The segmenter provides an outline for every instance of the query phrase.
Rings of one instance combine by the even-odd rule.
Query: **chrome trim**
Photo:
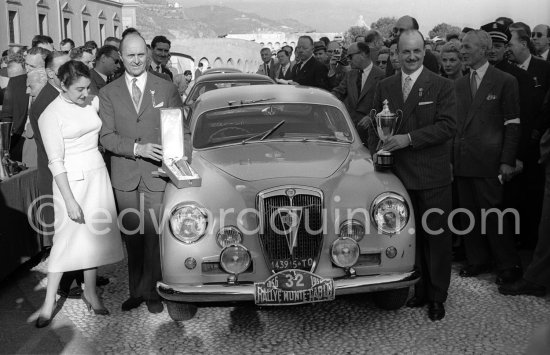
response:
[[[395,234],[403,230],[408,223],[410,219],[410,208],[407,202],[403,196],[395,192],[383,192],[376,197],[372,202],[370,207],[370,211],[371,223],[377,230],[384,234],[391,235]],[[402,202],[407,210],[407,221],[403,224],[402,228],[392,233],[383,231],[380,229],[376,223],[376,220],[374,216],[375,209],[374,207],[381,203],[381,202],[388,198],[394,198]]]
[[[287,196],[292,201],[295,196],[305,194],[319,197],[320,199],[323,222],[324,224],[327,217],[325,212],[323,191],[318,188],[308,186],[294,185],[284,185],[276,187],[270,188],[262,191],[257,194],[256,203],[258,214],[259,238],[263,255],[266,262],[271,262],[271,258],[266,253],[266,248],[260,235],[261,235],[265,227],[263,218],[261,218],[265,213],[263,201],[268,198],[278,196]],[[312,272],[316,269],[326,237],[323,234],[323,239],[317,255],[309,271]],[[291,197],[286,195],[286,191],[290,189],[294,190],[294,195]],[[276,273],[275,269],[271,269],[271,265],[267,265],[268,269],[270,269],[272,274]]]
[[[224,284],[192,285],[170,284],[159,281],[157,283],[157,291],[161,297],[170,301],[189,302],[199,303],[206,302],[254,301],[255,284],[240,284],[232,285]],[[415,270],[410,272],[368,276],[356,276],[352,278],[347,277],[334,280],[334,285],[337,296],[349,294],[373,292],[409,287],[413,285],[419,280],[420,276],[419,272]]]
[[[197,242],[205,236],[208,230],[209,220],[210,215],[207,209],[193,202],[180,202],[173,207],[170,211],[169,217],[167,222],[168,224],[168,228],[172,237],[178,241],[184,244],[192,244]],[[195,240],[190,242],[186,242],[178,238],[175,234],[172,229],[171,220],[175,211],[186,206],[192,206],[200,210],[200,211],[206,219],[206,223],[205,232],[199,237]]]

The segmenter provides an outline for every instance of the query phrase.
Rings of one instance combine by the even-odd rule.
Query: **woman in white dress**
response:
[[[96,293],[96,275],[98,266],[114,263],[123,259],[123,252],[112,188],[104,161],[98,149],[98,133],[101,127],[101,121],[97,113],[98,107],[97,97],[92,100],[87,96],[90,83],[89,69],[82,62],[70,61],[59,67],[58,76],[61,82],[62,93],[45,109],[39,120],[39,126],[48,158],[48,164],[53,176],[53,195],[55,219],[53,244],[48,261],[48,282],[46,296],[36,323],[39,328],[49,325],[53,316],[56,305],[56,294],[63,271],[84,270],[84,280],[85,286],[82,299],[88,309],[105,316],[109,313]]]

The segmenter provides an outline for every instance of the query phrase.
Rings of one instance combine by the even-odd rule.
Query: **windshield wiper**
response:
[[[276,99],[273,97],[271,98],[265,98],[254,100],[241,100],[240,102],[234,101],[228,101],[228,106],[231,107],[238,107],[237,104],[243,105],[248,104],[252,104],[260,102],[268,101]]]
[[[314,138],[315,139],[327,140],[332,141],[346,143],[350,143],[350,141],[348,140],[342,139],[335,136],[325,135],[321,135]]]
[[[243,145],[247,143],[252,140],[257,139],[255,138],[262,137],[258,140],[262,141],[273,133],[281,126],[285,123],[285,120],[282,120],[273,127],[270,129],[264,132],[260,132],[260,133],[246,139],[245,139],[241,142]]]

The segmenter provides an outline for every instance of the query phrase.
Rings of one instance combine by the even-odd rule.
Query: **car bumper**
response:
[[[254,284],[239,284],[235,285],[221,284],[192,285],[170,284],[159,281],[157,284],[157,290],[160,296],[167,300],[173,301],[197,303],[206,302],[254,301],[255,288]],[[408,287],[415,284],[419,279],[421,275],[415,270],[410,272],[368,276],[358,276],[351,278],[334,279],[335,294],[338,296],[349,294],[374,292]]]

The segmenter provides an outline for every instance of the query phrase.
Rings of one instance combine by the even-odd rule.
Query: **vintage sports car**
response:
[[[241,73],[243,72],[239,69],[232,67],[216,67],[218,68],[213,68],[207,69],[201,74],[204,75],[215,74],[224,73]]]
[[[328,92],[310,87],[265,85],[215,90],[204,94],[199,98],[190,121],[193,148],[191,167],[202,179],[200,184],[179,189],[173,184],[168,185],[164,199],[161,230],[161,252],[162,280],[157,283],[157,291],[166,301],[169,314],[174,320],[185,320],[193,317],[200,302],[254,301],[259,306],[285,305],[329,301],[340,295],[371,292],[377,305],[386,309],[397,309],[406,303],[409,288],[419,277],[414,267],[415,255],[414,217],[409,198],[401,182],[390,172],[374,171],[370,154],[361,143],[343,104]]]
[[[232,73],[213,73],[199,77],[190,90],[184,102],[184,113],[186,118],[188,118],[192,115],[192,111],[199,96],[206,92],[222,88],[227,88],[239,86],[275,84],[275,82],[268,76],[258,74],[238,73],[230,72]]]

